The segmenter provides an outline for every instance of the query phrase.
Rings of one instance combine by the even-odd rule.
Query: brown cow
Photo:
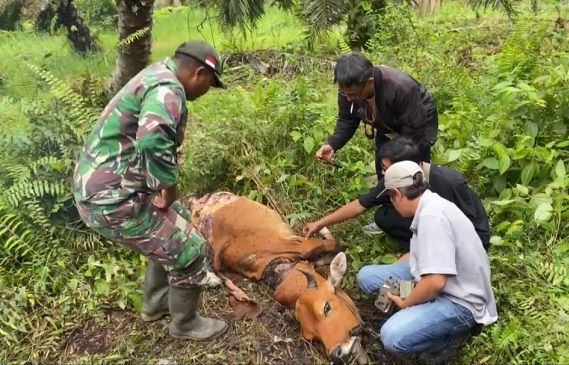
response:
[[[303,337],[307,339],[317,339],[321,341],[332,361],[338,363],[354,360],[363,365],[368,362],[367,356],[361,346],[360,339],[356,334],[362,323],[356,307],[351,298],[338,285],[346,269],[346,256],[342,253],[337,254],[330,266],[330,274],[328,280],[319,275],[309,263],[305,261],[323,253],[337,252],[339,248],[335,240],[313,239],[305,239],[294,235],[293,231],[274,210],[249,199],[224,192],[220,192],[191,200],[192,222],[210,243],[215,271],[231,270],[253,280],[262,281],[274,289],[273,296],[279,303],[295,311],[295,316],[300,323]]]

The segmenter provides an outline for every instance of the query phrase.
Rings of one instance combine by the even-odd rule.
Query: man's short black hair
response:
[[[334,70],[334,82],[338,84],[341,87],[348,87],[354,85],[361,85],[373,75],[373,64],[364,56],[358,52],[351,52],[353,53],[343,55],[338,58]]]
[[[406,137],[395,137],[389,141],[380,148],[378,152],[378,158],[382,159],[383,158],[389,159],[392,164],[398,162],[408,160],[417,163],[424,162],[420,160],[420,153],[418,145],[411,139]]]

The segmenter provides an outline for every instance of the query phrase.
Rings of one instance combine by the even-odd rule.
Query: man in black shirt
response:
[[[331,162],[334,154],[352,138],[362,120],[365,125],[366,136],[371,139],[375,139],[376,155],[375,166],[378,179],[382,176],[380,161],[377,157],[377,152],[387,141],[396,136],[402,136],[410,138],[418,145],[421,161],[430,162],[430,148],[436,141],[438,125],[436,105],[431,95],[426,88],[405,72],[385,66],[374,67],[366,57],[356,51],[342,56],[338,59],[334,71],[334,82],[339,83],[338,102],[339,111],[337,123],[334,132],[315,154],[317,159],[327,162]]]
[[[430,190],[456,205],[469,219],[473,223],[474,227],[482,242],[485,249],[489,247],[490,233],[488,218],[481,202],[474,191],[469,187],[461,174],[450,168],[420,161],[421,153],[419,148],[412,140],[402,137],[397,137],[386,143],[378,152],[378,156],[383,172],[392,164],[400,161],[409,160],[420,163],[426,179],[430,186]],[[386,233],[395,239],[406,253],[409,249],[409,244],[412,233],[410,227],[413,217],[402,217],[394,208],[388,198],[381,196],[377,197],[383,189],[383,179],[381,178],[376,186],[367,193],[317,221],[309,223],[303,229],[305,235],[308,236],[326,226],[356,217],[374,206],[380,205],[374,216],[375,223]]]

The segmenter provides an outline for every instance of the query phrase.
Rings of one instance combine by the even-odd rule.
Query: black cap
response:
[[[221,78],[222,70],[222,63],[218,53],[210,44],[200,40],[191,40],[184,43],[177,48],[175,52],[177,54],[182,54],[195,59],[207,67],[214,71],[214,82],[211,86],[223,88],[226,88],[225,84]]]

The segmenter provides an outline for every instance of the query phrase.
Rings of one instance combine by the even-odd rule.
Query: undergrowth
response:
[[[435,160],[462,171],[481,196],[490,215],[493,233],[490,257],[500,319],[471,341],[462,353],[464,363],[563,363],[569,361],[569,256],[567,172],[569,161],[569,50],[567,17],[560,13],[547,17],[518,18],[513,24],[495,16],[452,20],[419,18],[402,8],[391,7],[376,20],[385,29],[368,42],[368,56],[376,62],[403,68],[427,85],[434,94],[439,108],[440,134],[435,149]],[[99,79],[100,69],[81,78],[74,74],[78,66],[69,67],[69,74],[42,55],[49,51],[48,46],[33,56],[11,50],[20,62],[0,61],[1,146],[0,160],[0,361],[58,361],[63,343],[80,323],[101,316],[102,306],[137,311],[141,304],[139,282],[144,266],[143,258],[92,235],[80,222],[71,202],[70,180],[78,147],[100,110],[103,82]],[[335,91],[329,75],[309,70],[290,79],[277,75],[272,78],[250,77],[247,84],[234,84],[226,91],[213,91],[189,106],[190,118],[181,155],[180,173],[182,192],[199,194],[216,190],[230,190],[272,206],[298,230],[305,223],[353,199],[368,188],[367,177],[373,174],[372,144],[359,130],[353,140],[338,153],[339,168],[315,162],[313,153],[332,130],[336,116]],[[351,272],[344,285],[354,297],[363,297],[354,285],[354,274],[364,263],[393,261],[396,253],[388,241],[365,238],[360,231],[368,216],[332,228],[347,250]],[[137,337],[129,348],[153,346]],[[96,355],[112,361],[114,353]],[[1,37],[24,39],[22,34]]]

